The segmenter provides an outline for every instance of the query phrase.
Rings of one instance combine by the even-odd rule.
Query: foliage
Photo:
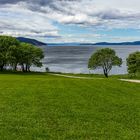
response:
[[[34,66],[41,67],[42,65],[43,64],[39,61],[44,58],[43,52],[42,49],[34,47],[33,45],[26,43],[21,43],[21,48],[20,46],[21,50],[20,48],[21,53],[21,57],[19,63],[22,67],[22,71],[30,71],[31,64],[32,65],[36,65]]]
[[[18,65],[20,65],[23,72],[24,71],[30,71],[30,67],[33,65],[38,66],[36,67],[40,67],[42,66],[41,59],[45,58],[44,57],[42,49],[36,47],[31,44],[25,43],[20,43],[20,42],[15,39],[17,38],[6,36],[0,36],[0,69],[3,70],[4,66],[11,65],[15,71],[16,70]]]
[[[93,69],[102,68],[105,76],[108,77],[108,75],[113,66],[121,66],[122,62],[122,59],[117,56],[115,51],[114,50],[109,48],[104,48],[106,49],[101,49],[96,51],[91,57],[89,60],[88,67],[88,68]]]
[[[140,52],[133,52],[135,53],[130,54],[128,58],[127,59],[128,72],[129,74],[133,74],[140,73]]]
[[[16,39],[16,38],[8,36],[0,36],[0,70],[3,70],[5,68],[3,67],[7,65],[10,58],[10,55],[9,50],[10,46],[17,46],[21,43],[17,40]]]

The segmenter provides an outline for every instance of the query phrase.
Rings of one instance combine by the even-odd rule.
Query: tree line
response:
[[[8,36],[0,36],[0,71],[2,71],[8,67],[9,65],[15,72],[20,65],[20,69],[24,72],[29,72],[32,65],[39,67],[43,66],[41,61],[44,57],[43,50],[31,44],[25,43],[23,43],[19,41],[14,37]],[[113,66],[119,66],[119,68],[122,64],[122,59],[117,56],[115,51],[114,50],[109,48],[104,48],[106,49],[101,49],[96,51],[90,58],[88,64],[88,68],[93,70],[98,68],[102,68],[103,70],[104,75],[107,77]],[[134,74],[140,73],[140,52],[137,51],[129,55],[130,56],[126,59],[128,68],[128,73],[132,74],[136,75]]]
[[[44,57],[43,50],[31,44],[25,43],[23,43],[19,41],[14,37],[8,36],[0,36],[0,71],[2,71],[8,67],[9,65],[15,72],[17,69],[19,65],[21,69],[24,72],[29,72],[32,65],[34,65],[38,67],[40,67],[42,66],[42,62],[41,61]]]
[[[104,72],[105,77],[108,77],[109,73],[111,70],[113,66],[117,66],[121,67],[122,63],[122,58],[119,58],[116,54],[116,52],[112,49],[108,48],[104,48],[104,49],[97,50],[90,58],[88,64],[88,68],[94,70],[100,68],[104,69],[103,70],[103,74]],[[140,52],[138,51],[136,52],[135,52],[129,55],[127,59],[126,58],[128,69],[128,73],[131,74],[135,75],[140,73]]]

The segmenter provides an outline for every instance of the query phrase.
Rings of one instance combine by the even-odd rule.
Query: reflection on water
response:
[[[45,59],[43,60],[44,68],[41,69],[44,70],[46,66],[47,68],[48,66],[51,71],[59,72],[74,73],[89,73],[89,71],[87,67],[88,63],[88,60],[92,53],[93,53],[98,49],[107,47],[109,46],[65,46],[52,46],[54,47],[47,46],[43,46],[42,48],[44,49],[45,53]],[[110,48],[112,48],[115,50],[119,57],[120,57],[123,59],[123,63],[122,67],[116,67],[112,69],[111,74],[123,74],[127,73],[126,60],[126,59],[130,53],[137,51],[140,51],[140,46],[110,46]],[[95,71],[93,72],[95,73],[101,73],[102,71],[103,70],[99,69]]]

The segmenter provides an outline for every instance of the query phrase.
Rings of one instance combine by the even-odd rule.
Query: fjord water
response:
[[[88,64],[88,60],[92,54],[93,53],[98,49],[104,48],[108,47],[113,49],[116,51],[117,55],[123,59],[123,63],[122,67],[114,67],[110,73],[111,74],[126,74],[127,72],[126,59],[130,53],[137,51],[140,51],[140,46],[43,46],[42,48],[44,49],[45,53],[45,59],[43,60],[44,68],[42,68],[42,70],[46,68],[44,67],[48,67],[50,70],[51,71],[56,72],[75,73],[102,73],[102,69],[99,69],[95,71],[89,71],[88,67],[87,69]]]

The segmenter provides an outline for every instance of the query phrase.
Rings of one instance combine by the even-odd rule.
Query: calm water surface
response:
[[[73,73],[90,73],[87,67],[89,58],[97,49],[108,47],[106,46],[43,46],[42,48],[44,49],[45,53],[45,58],[43,61],[44,67],[43,67],[39,70],[44,71],[45,69],[45,67],[49,67],[50,71],[58,72]],[[140,46],[109,46],[109,49],[110,48],[114,49],[116,51],[117,55],[123,59],[123,63],[122,67],[114,67],[110,73],[113,74],[123,74],[127,73],[126,59],[130,53],[137,51],[140,51]],[[90,72],[95,73],[102,73],[102,69],[99,69],[95,71],[90,71]]]

